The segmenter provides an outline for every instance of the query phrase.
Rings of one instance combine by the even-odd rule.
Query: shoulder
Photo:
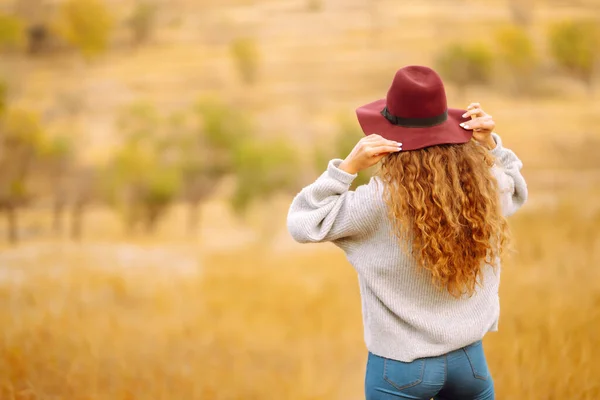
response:
[[[362,232],[367,233],[371,232],[378,226],[380,226],[381,220],[386,217],[387,213],[384,198],[384,184],[379,177],[371,177],[368,183],[357,187],[352,193],[352,206],[353,210],[352,214],[355,218],[355,222]]]
[[[379,200],[383,201],[383,197],[385,189],[383,181],[377,176],[372,176],[368,182],[364,184],[359,186],[353,191],[358,201],[364,201],[374,206],[376,206],[380,203]]]

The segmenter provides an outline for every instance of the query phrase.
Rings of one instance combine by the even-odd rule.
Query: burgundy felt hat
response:
[[[441,144],[458,144],[468,142],[472,137],[472,132],[462,128],[458,125],[471,119],[462,117],[466,110],[448,108],[445,90],[442,80],[438,74],[430,68],[423,66],[407,66],[397,71],[386,98],[364,105],[356,110],[357,116],[362,129],[366,135],[378,134],[387,139],[401,142],[403,151],[414,150]]]

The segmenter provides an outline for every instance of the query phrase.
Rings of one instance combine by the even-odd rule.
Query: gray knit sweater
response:
[[[472,297],[458,299],[435,287],[424,269],[419,268],[413,256],[402,248],[393,234],[382,195],[383,186],[378,178],[372,178],[368,184],[358,187],[356,191],[350,191],[349,187],[356,176],[339,169],[340,159],[330,160],[327,170],[313,183],[305,187],[293,200],[288,215],[288,230],[295,240],[302,243],[331,241],[342,249],[357,272],[361,296],[365,343],[369,351],[380,356],[406,362],[419,358],[441,355],[482,339],[487,332],[497,330],[499,314],[499,268],[495,274],[490,265],[485,266],[483,284]],[[513,214],[527,199],[527,185],[520,172],[522,163],[513,152],[503,147],[500,137],[494,134],[497,147],[491,151],[498,161],[492,170],[499,183],[501,202],[505,215]]]

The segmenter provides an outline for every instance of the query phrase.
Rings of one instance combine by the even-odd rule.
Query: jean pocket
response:
[[[488,380],[490,375],[487,363],[483,349],[482,343],[483,342],[479,341],[462,349],[465,351],[465,352],[472,370],[474,377],[478,379],[484,380]]]
[[[384,359],[383,377],[385,381],[399,391],[415,386],[421,383],[423,379],[425,363],[425,359],[417,360],[408,363],[389,359]]]

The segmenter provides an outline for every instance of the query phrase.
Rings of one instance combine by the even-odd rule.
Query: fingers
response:
[[[378,156],[386,154],[398,152],[402,151],[402,148],[397,146],[381,146],[383,147],[374,148],[373,150],[373,154],[371,154],[372,158],[374,156]]]
[[[368,146],[364,148],[364,152],[367,156],[372,157],[377,156],[383,154],[398,152],[402,150],[401,146],[397,145],[379,144],[381,145]]]
[[[391,153],[401,151],[402,149],[402,143],[390,140],[384,138],[379,135],[374,134],[362,139],[364,140],[361,144],[361,150],[369,157],[379,156],[378,155]]]
[[[489,132],[494,130],[495,126],[492,116],[487,114],[481,107],[481,103],[474,102],[469,105],[466,112],[461,117],[466,118],[470,117],[471,121],[459,124],[462,128],[469,130],[473,130],[475,132],[487,131]]]
[[[371,134],[361,139],[344,161],[347,167],[345,170],[354,173],[375,165],[379,161],[387,154],[396,153],[402,150],[402,143],[386,139],[376,134]],[[352,168],[348,168],[351,164]]]
[[[368,136],[367,136],[361,140],[365,145],[372,146],[383,146],[385,145],[393,147],[401,147],[402,143],[395,141],[386,139],[376,134],[372,134]]]
[[[467,112],[462,115],[463,118],[469,117],[473,118],[477,118],[486,116],[488,115],[481,107],[480,103],[471,103],[467,108]]]
[[[463,118],[469,117],[474,118],[478,118],[488,116],[481,108],[472,108],[462,115]]]
[[[472,130],[476,131],[483,130],[493,130],[495,127],[495,123],[490,115],[482,117],[476,118],[468,122],[459,124],[461,127],[468,130]]]

